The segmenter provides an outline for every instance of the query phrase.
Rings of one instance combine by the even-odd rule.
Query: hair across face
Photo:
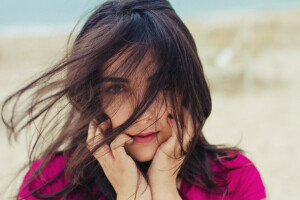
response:
[[[92,184],[96,183],[98,190],[108,199],[115,199],[114,189],[110,187],[104,173],[87,148],[86,143],[88,125],[95,117],[100,123],[110,117],[112,124],[105,133],[106,139],[94,147],[94,151],[105,143],[110,143],[118,135],[122,133],[133,135],[141,132],[154,131],[160,132],[152,143],[134,143],[125,147],[127,151],[137,162],[150,161],[157,147],[170,136],[171,130],[166,121],[170,113],[177,123],[179,138],[182,138],[183,119],[182,112],[183,108],[188,110],[192,119],[195,132],[192,142],[186,152],[181,151],[186,157],[178,176],[184,176],[191,182],[197,181],[196,175],[201,174],[203,182],[198,183],[209,189],[217,185],[209,168],[208,156],[214,157],[231,149],[220,148],[207,142],[202,133],[202,128],[211,111],[211,97],[194,41],[189,31],[168,2],[164,0],[110,0],[95,9],[88,19],[75,39],[70,50],[61,61],[35,80],[7,98],[2,107],[2,118],[10,133],[9,137],[13,136],[17,137],[24,129],[34,124],[38,134],[30,153],[33,158],[41,157],[45,158],[44,166],[51,160],[57,151],[62,151],[70,156],[65,168],[63,169],[65,174],[71,174],[70,184],[59,194],[53,194],[52,197],[63,196],[79,191],[83,188],[92,188]],[[11,105],[12,109],[5,110]],[[9,118],[3,115],[10,114]]]
[[[132,110],[127,112],[128,117],[123,118],[124,123],[118,123],[119,127],[116,130],[116,134],[123,132],[146,112],[150,105],[169,101],[169,109],[173,111],[175,118],[182,122],[180,118],[182,106],[188,107],[197,107],[199,112],[192,113],[193,119],[203,125],[205,119],[209,116],[211,108],[210,95],[204,76],[203,71],[192,36],[182,22],[177,16],[167,1],[111,1],[104,4],[91,15],[76,39],[71,56],[85,56],[84,61],[81,65],[75,65],[73,69],[69,70],[69,79],[73,79],[82,86],[72,85],[69,92],[70,100],[78,110],[84,111],[87,119],[94,115],[101,122],[109,117],[105,111],[109,107],[110,115],[120,109],[125,102],[130,102],[130,106],[126,106]],[[85,74],[82,80],[78,79],[78,74]],[[159,101],[157,98],[164,99]]]
[[[183,139],[183,108],[189,110],[193,120],[194,129],[196,133],[192,143],[187,151],[182,153],[186,155],[191,153],[202,134],[201,130],[211,110],[211,102],[209,90],[203,72],[194,41],[188,30],[167,1],[109,1],[97,9],[90,17],[75,40],[70,56],[77,57],[81,60],[68,68],[69,89],[68,96],[73,105],[80,113],[83,125],[95,118],[100,122],[109,118],[112,122],[111,127],[105,132],[106,140],[94,148],[96,149],[104,143],[110,143],[119,134],[124,133],[132,136],[142,132],[159,132],[153,141],[146,143],[135,142],[125,145],[126,152],[138,162],[151,161],[158,147],[171,136],[171,128],[167,121],[170,113],[176,121],[179,132],[178,138]]]
[[[137,105],[139,104],[142,99],[148,97],[143,97],[147,89],[152,83],[158,69],[157,65],[152,58],[150,53],[146,54],[143,59],[133,70],[131,74],[125,72],[130,70],[130,66],[127,68],[123,61],[130,59],[127,57],[128,52],[124,52],[121,56],[119,54],[117,60],[113,57],[114,62],[108,61],[109,64],[103,66],[103,71],[100,75],[101,104],[105,113],[110,119],[112,122],[112,127],[117,127],[124,123],[129,119]],[[172,115],[172,110],[170,107],[170,101],[163,95],[167,95],[168,89],[167,87],[163,87],[158,93],[153,102],[143,114],[129,127],[122,132],[130,136],[136,135],[142,132],[158,132],[155,139],[153,139],[149,142],[142,143],[138,142],[134,142],[131,144],[125,144],[125,150],[132,158],[140,162],[148,161],[152,159],[158,147],[172,135],[171,128],[167,121],[170,114]]]

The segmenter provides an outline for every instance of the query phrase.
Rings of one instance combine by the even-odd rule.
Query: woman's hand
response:
[[[131,157],[127,154],[124,147],[125,143],[129,143],[134,142],[132,138],[125,134],[120,134],[111,142],[110,147],[108,144],[104,144],[93,153],[93,156],[97,159],[101,166],[106,176],[112,185],[115,190],[117,194],[117,199],[134,199],[136,191],[136,187],[139,186],[137,193],[137,199],[151,200],[151,193],[150,189],[147,184],[147,182],[138,169],[135,163]],[[108,127],[111,122],[108,118],[108,121],[102,122],[99,126],[96,120],[90,122],[88,133],[87,142],[88,149],[92,152],[93,147],[101,142],[105,137],[103,133]],[[140,177],[141,182],[138,184],[138,178]]]
[[[184,160],[185,156],[181,156],[181,149],[180,144],[177,138],[177,133],[178,133],[175,120],[170,118],[168,118],[169,125],[172,127],[172,136],[165,142],[161,144],[157,150],[147,174],[150,184],[153,199],[180,199],[177,189],[176,181],[177,177],[180,167]],[[192,139],[194,134],[192,117],[191,117],[189,112],[185,109],[183,111],[184,118],[183,139],[183,147],[185,151],[186,151]]]

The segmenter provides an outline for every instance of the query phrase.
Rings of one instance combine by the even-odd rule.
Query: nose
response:
[[[154,111],[151,107],[151,105],[143,114],[141,117],[143,121],[144,120],[147,122],[153,121],[155,115]]]
[[[149,106],[146,110],[140,117],[138,120],[139,121],[150,122],[154,122],[154,119],[157,117],[158,113],[157,113],[161,106],[160,104],[161,102],[162,104],[161,99],[158,95],[154,100]],[[133,105],[136,105],[136,103],[141,103],[143,96],[144,95],[140,95],[136,94],[133,97]],[[140,87],[139,90],[138,88],[139,92],[141,92],[140,94],[144,94],[143,91],[142,92]]]
[[[138,121],[142,121],[146,123],[150,123],[154,122],[154,121],[158,116],[157,110],[158,111],[160,107],[160,106],[158,102],[156,101],[158,100],[154,100],[151,105],[150,104],[146,111],[142,114],[138,120]]]

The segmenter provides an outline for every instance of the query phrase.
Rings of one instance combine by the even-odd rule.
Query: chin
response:
[[[136,161],[141,162],[145,162],[150,161],[154,158],[152,157],[144,157],[140,158],[134,158]]]
[[[152,147],[153,148],[138,149],[140,150],[134,149],[127,149],[127,153],[135,160],[139,162],[144,162],[149,161],[153,159],[157,149]]]
[[[136,154],[131,155],[131,157],[137,161],[142,162],[144,162],[152,160],[154,156],[155,152],[156,151],[151,151],[153,152],[140,152]]]

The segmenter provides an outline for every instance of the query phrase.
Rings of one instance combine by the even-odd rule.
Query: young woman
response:
[[[3,103],[2,118],[11,134],[16,136],[27,128],[34,127],[36,131],[31,148],[30,167],[18,192],[17,198],[33,200],[40,199],[143,199],[147,200],[190,199],[246,199],[257,200],[266,198],[265,189],[259,173],[253,163],[243,155],[243,151],[235,147],[227,147],[209,144],[202,133],[202,128],[211,111],[211,98],[194,41],[189,31],[166,0],[110,0],[94,10],[76,38],[71,49],[60,62],[31,83],[11,96]],[[7,108],[13,107],[8,117]],[[25,99],[30,99],[27,106]]]

